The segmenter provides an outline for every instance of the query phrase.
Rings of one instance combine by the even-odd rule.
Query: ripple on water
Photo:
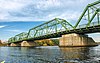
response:
[[[43,46],[39,47],[1,47],[0,50],[0,61],[1,61],[5,60],[6,62],[4,63],[100,63],[100,46],[94,47],[66,47],[62,48],[57,46]]]

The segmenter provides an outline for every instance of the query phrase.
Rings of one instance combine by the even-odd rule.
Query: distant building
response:
[[[6,46],[8,44],[3,43],[1,39],[0,41],[0,46]]]

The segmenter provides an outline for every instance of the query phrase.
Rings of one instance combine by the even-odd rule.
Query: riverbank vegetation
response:
[[[47,39],[43,40],[38,40],[34,42],[39,46],[54,46],[59,45],[59,40],[57,39]]]
[[[7,46],[7,44],[5,43],[3,43],[0,39],[0,46]]]

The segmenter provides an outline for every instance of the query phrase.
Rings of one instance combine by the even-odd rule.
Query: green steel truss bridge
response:
[[[45,39],[59,37],[64,34],[68,34],[72,33],[83,34],[93,33],[100,32],[100,0],[98,1],[97,1],[93,3],[87,5],[83,12],[74,26],[65,20],[64,19],[56,18],[40,25],[35,27],[31,29],[30,29],[28,33],[24,32],[17,35],[13,37],[9,38],[8,43],[18,42],[26,40],[28,41],[31,40],[36,40]],[[86,22],[85,23],[85,24],[82,23]]]

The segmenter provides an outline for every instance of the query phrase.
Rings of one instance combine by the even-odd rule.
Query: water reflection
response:
[[[0,61],[5,60],[6,62],[7,63],[100,63],[99,60],[100,62],[100,53],[99,55],[100,51],[100,46],[96,47],[66,47],[50,46],[45,46],[43,47],[1,47],[0,50]]]
[[[62,47],[64,48],[60,48],[61,53],[62,57],[64,60],[64,62],[80,62],[78,61],[89,59],[88,54],[89,56],[89,48],[85,47]]]

